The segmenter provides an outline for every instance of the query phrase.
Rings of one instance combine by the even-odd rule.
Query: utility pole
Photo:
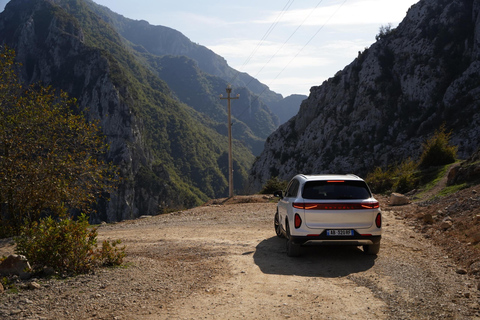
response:
[[[230,84],[226,87],[227,96],[225,99],[222,94],[221,96],[220,94],[220,99],[225,100],[227,100],[228,108],[228,128],[229,150],[228,159],[229,165],[228,163],[229,183],[229,197],[232,198],[233,196],[233,167],[232,144],[232,133],[231,110],[231,100],[234,99],[239,99],[239,95],[238,93],[236,97],[231,97],[231,95],[232,89]]]

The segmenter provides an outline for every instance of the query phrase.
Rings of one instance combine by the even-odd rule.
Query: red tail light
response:
[[[380,213],[378,213],[376,217],[375,221],[377,228],[381,228],[382,222],[382,218]]]
[[[354,203],[293,203],[292,205],[294,208],[308,210],[349,210],[370,209],[374,209],[379,208],[379,203],[376,201],[372,202]]]
[[[302,221],[299,215],[297,214],[295,214],[295,220],[294,222],[295,228],[299,228],[301,225]]]

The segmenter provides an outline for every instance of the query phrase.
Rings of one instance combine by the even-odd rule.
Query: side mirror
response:
[[[282,199],[283,199],[283,191],[279,190],[280,191],[275,191],[273,194],[274,196],[279,198]]]

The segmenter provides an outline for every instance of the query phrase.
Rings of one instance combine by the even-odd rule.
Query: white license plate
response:
[[[327,230],[327,236],[353,236],[353,230]]]

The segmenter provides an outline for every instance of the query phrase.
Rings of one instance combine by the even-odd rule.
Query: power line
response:
[[[346,2],[348,0],[344,0],[342,3],[327,20],[315,33],[305,44],[297,53],[277,75],[270,83],[270,86],[283,72],[298,56],[305,48],[318,34],[325,26],[336,14],[343,6]]]
[[[264,69],[283,48],[288,42],[296,33],[303,25],[312,14],[318,7],[323,1],[324,0],[320,0],[317,4],[309,13],[304,19],[301,23],[284,42],[280,48],[276,51],[264,65],[247,84],[247,88],[248,86],[253,80],[253,79],[257,77],[260,72]]]
[[[232,77],[231,81],[228,83],[233,83],[236,79],[240,73],[239,69],[240,70],[241,70],[248,64],[259,49],[263,44],[264,42],[275,28],[277,25],[279,21],[294,2],[294,0],[288,0],[282,10],[267,30],[255,48],[237,71],[234,77]]]
[[[297,53],[284,67],[275,77],[269,84],[269,86],[265,87],[263,91],[253,99],[249,106],[236,117],[238,119],[251,107],[252,103],[259,99],[261,96],[272,84],[285,70],[311,42],[325,26],[337,13],[344,5],[348,0],[344,0],[342,3],[325,22],[304,45]],[[302,22],[302,24],[298,27],[296,29],[292,34],[287,40],[281,48],[286,44],[286,43],[296,32],[305,22],[312,13],[320,4],[324,0],[320,0],[320,1],[317,5]],[[266,64],[260,71],[262,70],[279,51],[279,49],[270,59]],[[250,82],[246,85],[248,86]]]

